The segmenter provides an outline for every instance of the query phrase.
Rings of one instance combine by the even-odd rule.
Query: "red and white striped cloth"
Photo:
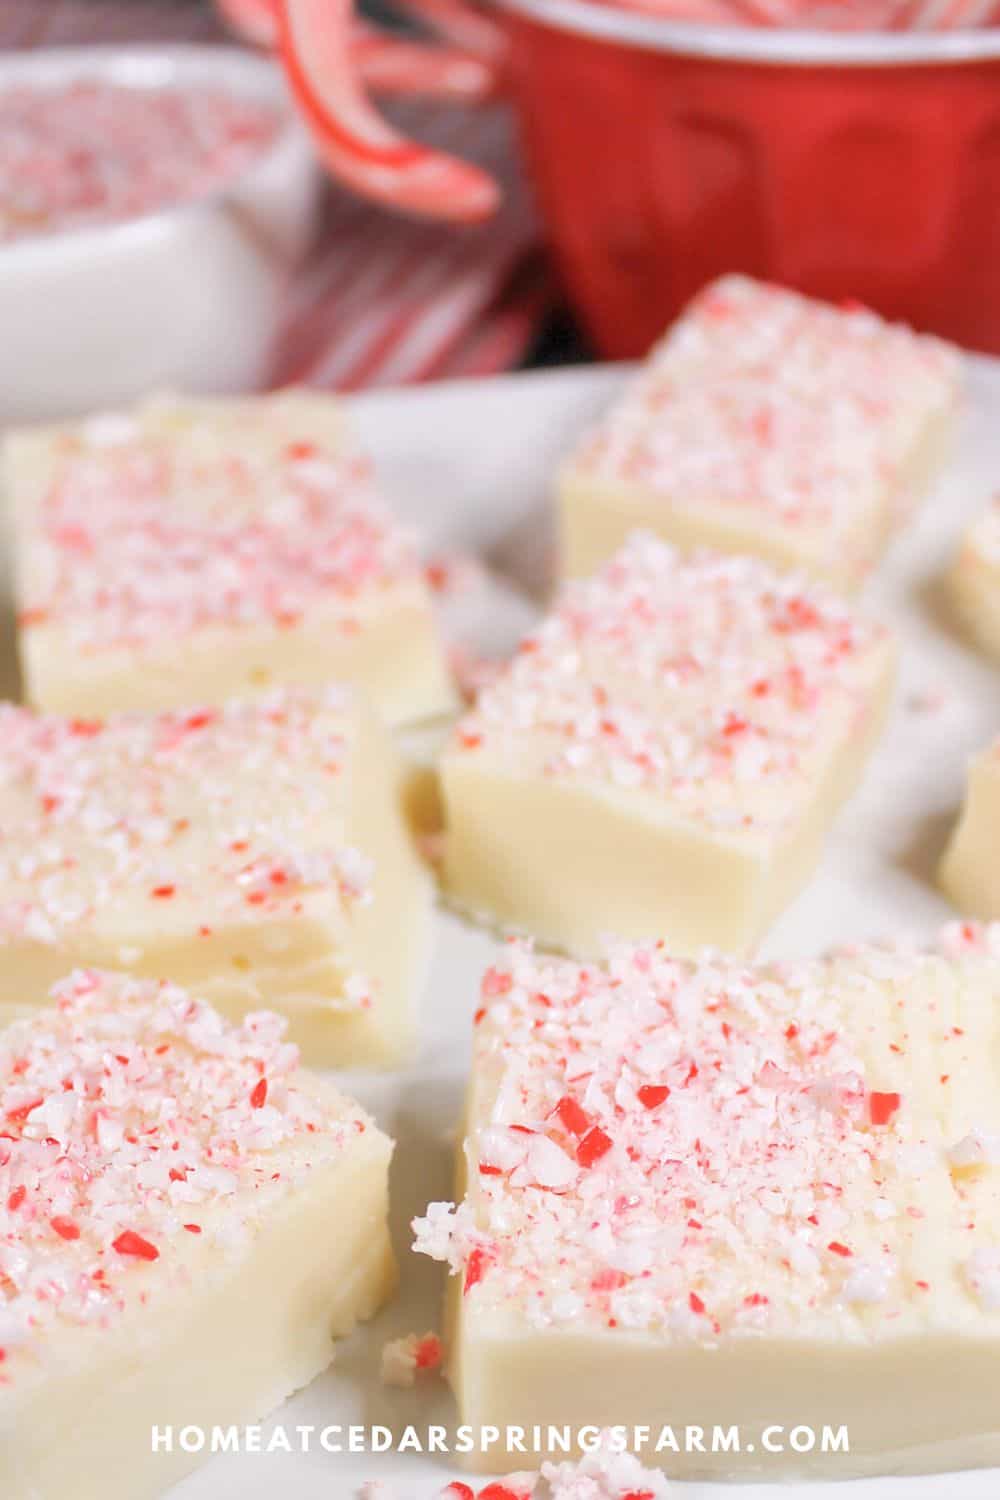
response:
[[[539,247],[538,227],[518,165],[510,111],[501,103],[478,108],[430,101],[396,101],[385,108],[408,133],[481,164],[502,181],[506,194],[498,216],[485,225],[462,227],[407,220],[331,186],[318,248],[292,289],[286,324],[274,356],[271,384],[298,382],[340,390],[500,372],[521,362],[552,302],[551,285]],[[220,41],[225,39],[212,9],[193,0],[0,0],[0,49],[99,43]]]

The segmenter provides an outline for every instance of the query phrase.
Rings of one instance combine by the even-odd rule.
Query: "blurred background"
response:
[[[499,178],[506,190],[500,214],[486,225],[462,226],[414,221],[355,197],[346,189],[327,183],[321,227],[312,253],[290,289],[284,327],[265,383],[303,382],[331,389],[346,390],[494,373],[531,366],[579,361],[589,354],[586,341],[557,293],[542,247],[538,222],[517,159],[512,111],[504,102],[469,107],[451,101],[384,100],[383,109],[409,134],[481,163]],[[0,52],[99,43],[234,43],[208,0],[0,0]],[[381,24],[406,30],[405,23],[378,4],[366,4],[363,11]]]
[[[693,293],[718,274],[737,269],[835,301],[858,301],[975,349],[1000,354],[1000,0],[498,0],[471,12],[462,0],[399,0],[400,15],[375,0],[364,0],[343,48],[378,106],[407,141],[395,143],[323,55],[339,8],[312,6],[313,27],[286,49],[319,103],[319,129],[285,56],[299,112],[328,168],[308,254],[271,254],[273,192],[219,207],[212,240],[196,241],[191,220],[174,220],[175,249],[125,261],[122,236],[5,257],[0,273],[0,412],[23,418],[102,400],[117,400],[160,382],[221,389],[300,382],[342,391],[490,374],[547,364],[641,356]],[[67,47],[225,43],[249,55],[219,11],[252,34],[263,0],[0,0],[0,66]],[[441,51],[413,57],[386,83],[386,43],[414,33],[406,11],[449,44],[458,64],[487,78],[488,87],[441,86]],[[419,218],[384,205],[421,175],[438,173],[434,216]],[[481,167],[474,191],[500,187],[496,213],[467,213],[471,174],[454,159]],[[44,372],[76,358],[75,387],[50,391]],[[116,380],[93,386],[109,350],[121,367]],[[449,154],[450,165],[413,150],[410,140]],[[7,369],[26,387],[19,403],[4,386]],[[251,320],[258,324],[255,347],[235,348]],[[139,319],[147,328],[144,352],[133,335]],[[229,364],[212,357],[233,341]],[[427,93],[428,57],[438,83]]]

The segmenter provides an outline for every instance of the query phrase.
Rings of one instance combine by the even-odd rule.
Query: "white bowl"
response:
[[[150,47],[61,49],[0,57],[0,88],[33,83],[43,87],[92,78],[140,88],[206,86],[276,103],[288,119],[275,142],[246,170],[211,195],[120,223],[74,229],[0,244],[0,423],[50,420],[124,402],[164,385],[207,394],[250,390],[260,383],[277,328],[285,283],[307,249],[315,228],[321,180],[310,146],[289,107],[279,73],[269,62],[229,47]]]

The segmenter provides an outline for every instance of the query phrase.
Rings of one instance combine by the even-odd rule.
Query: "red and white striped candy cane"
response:
[[[502,51],[500,30],[456,0],[431,0],[434,24],[456,44],[449,48],[384,36],[354,19],[352,0],[217,0],[224,17],[247,39],[278,53],[300,113],[326,166],[334,176],[364,195],[418,215],[468,222],[489,217],[500,201],[495,179],[473,165],[403,138],[369,103],[364,85],[387,92],[425,92],[468,99],[484,98],[502,83]]]

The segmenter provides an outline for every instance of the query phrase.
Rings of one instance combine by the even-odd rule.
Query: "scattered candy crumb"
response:
[[[602,1434],[599,1446],[576,1462],[543,1463],[540,1473],[515,1473],[476,1487],[463,1480],[450,1481],[439,1493],[438,1500],[664,1500],[668,1493],[667,1479],[658,1471],[646,1469],[634,1455],[614,1449],[608,1434]],[[382,1481],[369,1481],[358,1491],[358,1500],[404,1500],[401,1495]]]
[[[438,1335],[432,1332],[421,1335],[411,1333],[401,1338],[387,1342],[382,1348],[381,1377],[385,1385],[403,1388],[413,1387],[418,1373],[439,1370],[442,1360],[442,1344]]]

